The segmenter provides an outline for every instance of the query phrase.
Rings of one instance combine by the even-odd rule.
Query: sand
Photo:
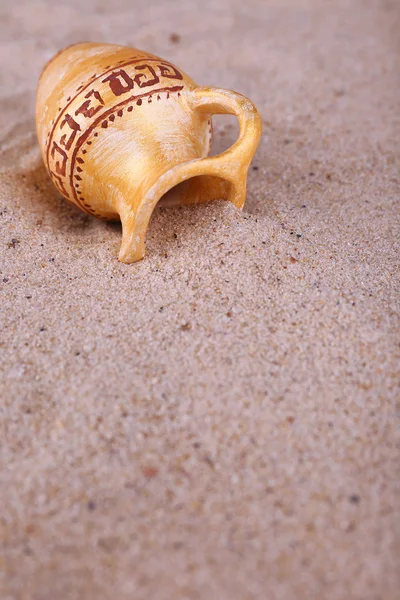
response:
[[[300,600],[395,600],[399,584],[399,441],[395,427],[396,402],[399,397],[399,268],[400,61],[399,50],[400,9],[396,0],[224,0],[139,2],[134,0],[54,2],[1,1],[0,196],[0,599],[5,600]],[[258,105],[264,121],[263,136],[249,175],[247,200],[243,214],[223,201],[200,207],[160,209],[154,214],[147,237],[147,258],[128,266],[117,262],[121,228],[84,216],[60,198],[47,177],[37,146],[33,117],[35,87],[42,65],[61,47],[80,40],[101,40],[137,46],[173,61],[200,83],[232,88],[250,97]],[[214,153],[231,145],[237,132],[230,119],[215,122]]]

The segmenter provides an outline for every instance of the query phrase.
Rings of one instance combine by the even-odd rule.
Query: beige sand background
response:
[[[37,600],[256,600],[327,599],[394,600],[398,592],[399,542],[399,441],[394,432],[399,360],[398,307],[400,83],[399,54],[400,9],[396,0],[224,0],[139,2],[134,0],[54,2],[1,0],[0,275],[1,364],[0,443],[0,599]],[[121,227],[90,219],[62,201],[45,174],[36,142],[33,117],[36,80],[43,65],[60,47],[81,40],[101,40],[134,45],[172,60],[201,84],[225,86],[247,95],[258,105],[264,121],[263,137],[249,176],[248,199],[242,215],[223,202],[196,208],[158,210],[151,222],[145,261],[129,266],[117,263]],[[236,129],[220,117],[215,126],[215,152],[233,143]]]

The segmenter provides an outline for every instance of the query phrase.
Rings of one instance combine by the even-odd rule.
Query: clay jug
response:
[[[36,110],[37,133],[45,165],[58,191],[68,200],[90,215],[105,219],[121,219],[123,236],[118,260],[129,263],[142,259],[145,252],[145,235],[152,212],[162,197],[164,203],[190,204],[225,198],[241,209],[245,201],[247,172],[261,133],[261,119],[254,105],[242,95],[231,91],[209,87],[198,87],[191,78],[169,62],[136,49],[101,43],[81,43],[66,48],[60,52],[45,66],[38,84]],[[228,150],[215,157],[208,157],[212,135],[211,116],[218,113],[236,114],[240,125],[239,139]]]

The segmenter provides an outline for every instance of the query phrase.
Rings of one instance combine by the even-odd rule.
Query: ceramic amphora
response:
[[[45,67],[40,78],[37,91],[36,116],[38,138],[45,165],[59,193],[86,213],[104,219],[121,219],[123,236],[118,260],[129,263],[140,260],[145,254],[145,235],[152,212],[162,197],[166,204],[190,204],[226,198],[241,210],[245,201],[247,172],[261,135],[261,119],[254,105],[246,98],[236,92],[210,87],[198,87],[191,78],[169,62],[139,50],[104,43],[81,43],[66,48],[57,54]],[[239,138],[232,147],[215,157],[208,157],[212,135],[211,116],[216,113],[237,115],[240,126]]]

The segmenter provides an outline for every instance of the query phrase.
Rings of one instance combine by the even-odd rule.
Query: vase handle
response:
[[[262,123],[260,115],[252,102],[241,94],[228,90],[211,87],[197,87],[186,95],[194,110],[200,111],[209,115],[216,114],[229,114],[234,115],[239,119],[240,132],[237,141],[228,149],[216,156],[201,159],[202,167],[207,173],[221,177],[230,182],[231,187],[228,199],[239,209],[243,207],[246,196],[246,186],[247,172],[258,145],[262,129]]]

